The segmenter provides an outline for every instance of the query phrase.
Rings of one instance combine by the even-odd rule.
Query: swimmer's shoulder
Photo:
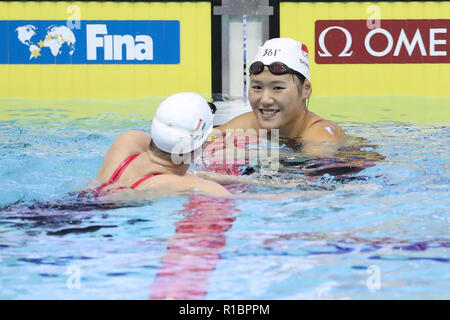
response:
[[[227,129],[241,129],[245,131],[245,130],[252,129],[259,129],[259,124],[253,112],[251,111],[242,114],[232,119],[223,125],[216,128],[217,129],[221,131],[223,133],[225,133]]]
[[[130,144],[138,146],[142,148],[145,147],[144,149],[147,148],[150,142],[151,138],[150,134],[148,133],[136,130],[128,130],[117,138],[116,142],[120,144],[126,143],[126,144],[130,145]]]
[[[115,141],[109,149],[120,157],[128,156],[146,151],[149,147],[150,142],[151,138],[150,134],[141,131],[135,130],[129,130],[119,136]]]
[[[336,123],[330,120],[323,119],[319,117],[317,118],[313,118],[310,122],[302,137],[302,140],[306,141],[315,142],[325,142],[338,143],[342,142],[345,138],[345,133],[343,129]]]
[[[161,174],[148,179],[138,186],[137,190],[157,189],[161,191],[165,190],[177,193],[192,193],[219,196],[225,196],[230,195],[230,192],[218,183],[188,174],[181,176],[173,174]]]
[[[101,180],[107,180],[121,163],[126,159],[132,155],[141,153],[148,149],[151,138],[149,134],[138,130],[129,130],[120,135],[114,142],[108,150],[104,158],[101,166],[97,175],[97,178]]]

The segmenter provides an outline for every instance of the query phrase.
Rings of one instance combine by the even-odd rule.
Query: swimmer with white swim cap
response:
[[[336,148],[329,148],[330,145],[336,145],[344,139],[345,133],[336,123],[324,119],[307,109],[307,100],[311,97],[312,89],[310,78],[308,51],[306,45],[289,38],[275,38],[265,42],[263,46],[259,48],[255,58],[249,68],[250,82],[248,96],[253,112],[245,113],[231,120],[227,123],[217,128],[223,133],[228,129],[264,129],[269,130],[278,128],[280,137],[298,139],[304,144],[303,152],[318,155],[330,155]]]
[[[220,184],[187,174],[192,157],[207,139],[213,127],[213,116],[209,105],[200,95],[193,93],[179,93],[169,97],[162,102],[158,108],[152,122],[151,134],[134,130],[127,131],[118,138],[109,149],[98,172],[97,178],[104,183],[97,187],[94,192],[94,196],[102,196],[121,189],[135,190],[154,189],[160,191],[197,193],[202,194],[221,196],[231,194]]]

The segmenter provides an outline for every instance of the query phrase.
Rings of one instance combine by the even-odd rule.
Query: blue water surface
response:
[[[64,110],[45,109],[33,116],[25,111],[16,120],[0,121],[0,299],[148,299],[155,289],[153,285],[160,274],[169,248],[177,248],[172,268],[192,254],[194,260],[200,254],[193,249],[202,242],[202,266],[180,269],[178,289],[202,283],[204,299],[450,299],[450,293],[450,215],[450,160],[448,123],[425,123],[391,122],[366,123],[340,122],[349,136],[365,138],[363,145],[356,137],[353,141],[363,161],[372,151],[383,156],[362,171],[341,176],[326,173],[311,179],[288,170],[279,174],[276,179],[299,180],[299,186],[285,189],[260,185],[233,189],[240,193],[274,193],[295,192],[299,194],[275,200],[247,199],[232,200],[232,208],[225,213],[220,199],[208,198],[208,209],[196,208],[189,196],[164,197],[143,202],[113,205],[90,203],[69,193],[84,188],[95,176],[107,149],[118,135],[129,129],[147,130],[151,120],[131,116],[124,120],[112,115],[71,120],[64,119]],[[188,232],[187,228],[201,228],[202,223],[215,226],[209,231]],[[283,156],[290,152],[287,147]]]

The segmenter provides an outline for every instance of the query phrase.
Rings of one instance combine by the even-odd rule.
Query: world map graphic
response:
[[[41,39],[37,36],[38,32],[37,28],[30,24],[22,26],[18,27],[14,30],[17,32],[17,37],[20,42],[28,47],[30,52],[29,60],[37,59],[48,50],[55,57],[61,54],[63,46],[68,46],[69,54],[74,55],[76,39],[71,29],[66,26],[58,26],[52,25],[46,28]],[[44,52],[43,48],[48,48]],[[32,40],[38,37],[38,40]]]

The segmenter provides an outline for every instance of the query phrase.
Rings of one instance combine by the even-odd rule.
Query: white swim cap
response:
[[[282,62],[290,68],[302,74],[306,78],[310,81],[309,61],[307,45],[290,38],[275,38],[266,41],[262,47],[259,47],[253,62],[260,61],[265,65],[269,65],[274,62]]]
[[[213,128],[213,118],[211,110],[206,100],[198,94],[187,92],[172,95],[167,98],[160,104],[152,121],[151,135],[154,142],[159,149],[172,154],[186,154],[200,147],[207,139]]]

